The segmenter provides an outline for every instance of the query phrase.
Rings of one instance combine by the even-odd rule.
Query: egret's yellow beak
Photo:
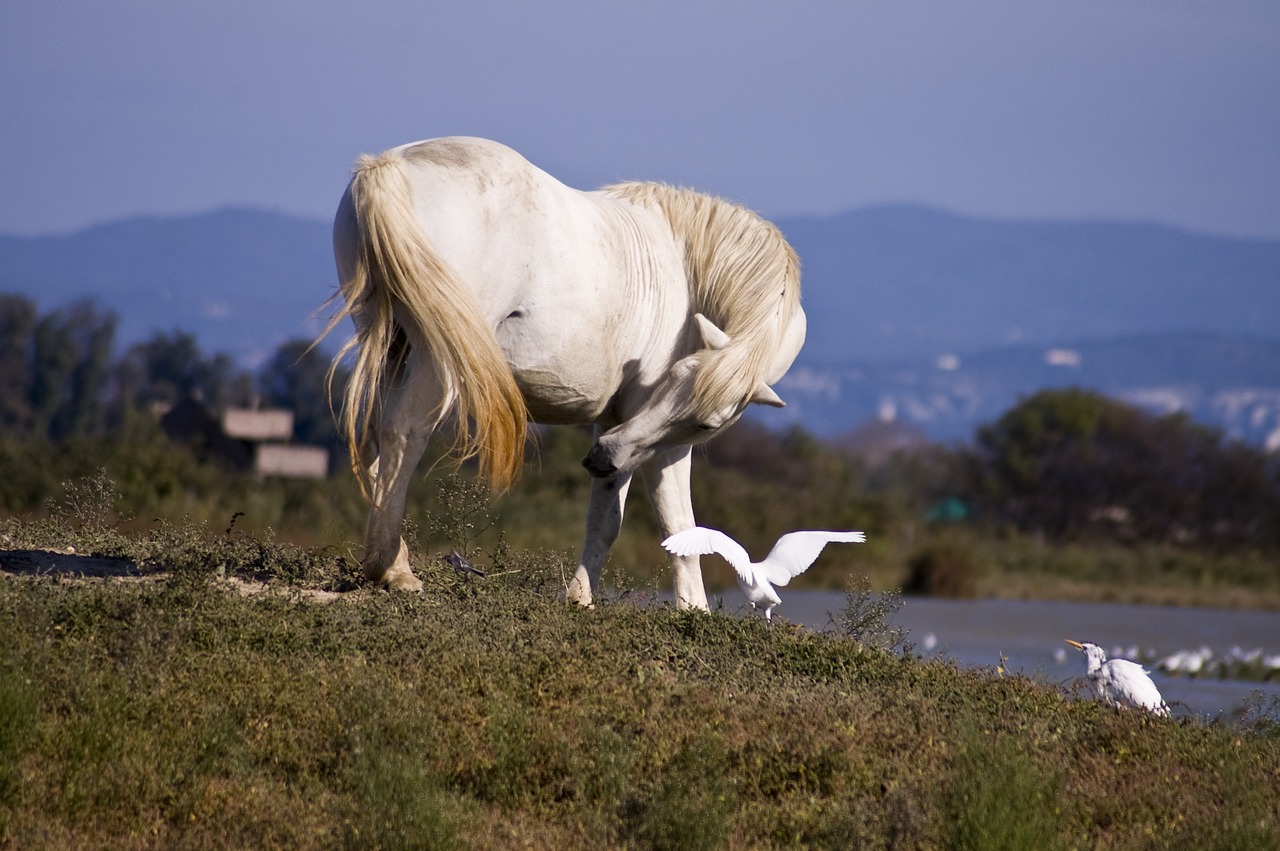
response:
[[[1075,641],[1068,639],[1064,640],[1069,644],[1078,649],[1083,650],[1083,645]]]

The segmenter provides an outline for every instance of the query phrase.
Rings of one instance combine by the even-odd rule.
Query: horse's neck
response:
[[[607,201],[602,206],[602,215],[612,236],[619,272],[613,297],[617,297],[618,317],[644,349],[669,349],[679,356],[690,352],[687,332],[692,314],[696,310],[685,274],[683,251],[661,210],[651,206],[634,204],[628,200],[600,196]]]

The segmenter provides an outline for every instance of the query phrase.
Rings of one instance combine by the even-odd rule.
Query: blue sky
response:
[[[1151,220],[1216,234],[1280,238],[1280,4],[1272,0],[1041,0],[906,0],[567,2],[228,0],[217,2],[7,0],[0,8],[0,233],[58,233],[126,216],[199,212],[223,206],[250,206],[320,218],[330,217],[356,154],[434,135],[471,134],[503,140],[570,185],[586,188],[621,179],[659,179],[727,196],[771,216],[825,214],[879,202],[910,202],[1005,218]]]

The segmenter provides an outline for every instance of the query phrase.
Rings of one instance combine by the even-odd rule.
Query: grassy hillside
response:
[[[124,554],[163,572],[134,579],[0,576],[0,845],[18,848],[714,848],[727,847],[930,848],[1275,848],[1280,841],[1275,789],[1280,781],[1280,727],[1274,713],[1258,712],[1237,727],[1119,713],[1024,678],[915,660],[902,647],[869,596],[851,593],[843,634],[821,634],[729,615],[675,612],[634,591],[583,611],[560,600],[566,558],[553,552],[505,549],[487,579],[465,579],[437,562],[416,565],[427,584],[423,595],[395,595],[356,588],[319,603],[313,592],[355,588],[356,565],[334,549],[308,550],[249,535],[167,523],[136,537],[40,522],[6,525],[10,547],[66,543]],[[265,593],[241,594],[246,581],[265,582]]]

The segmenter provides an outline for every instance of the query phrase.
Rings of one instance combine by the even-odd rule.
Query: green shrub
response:
[[[730,768],[723,745],[712,737],[695,739],[683,744],[670,761],[658,769],[658,776],[628,802],[625,815],[627,832],[655,851],[697,851],[724,847],[730,831],[734,806],[732,791],[728,778]]]
[[[1031,753],[1007,737],[984,734],[976,726],[965,730],[957,753],[952,761],[945,797],[946,822],[950,835],[947,847],[980,851],[1035,849],[1043,851],[1065,846],[1060,839],[1062,835],[1060,801],[1064,785],[1060,775],[1040,769]]]

